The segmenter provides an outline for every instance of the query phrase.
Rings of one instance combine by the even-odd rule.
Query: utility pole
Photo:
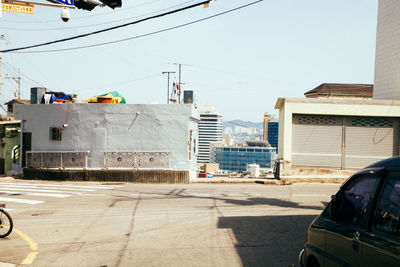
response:
[[[13,79],[18,85],[18,92],[15,93],[15,96],[18,97],[19,101],[21,98],[21,79],[20,74],[16,77],[7,77],[7,76],[4,78],[9,79]]]
[[[3,83],[2,76],[2,56],[0,52],[0,88]],[[5,40],[5,35],[0,35],[0,40]],[[1,2],[1,0],[0,0],[0,4]],[[1,8],[1,3],[0,6]],[[1,19],[1,15],[0,17]]]
[[[185,83],[182,83],[181,80],[181,67],[184,66],[189,66],[191,65],[187,65],[179,63],[173,63],[173,65],[178,65],[179,69],[179,83],[178,83],[180,88],[180,92],[181,91],[181,85]],[[178,103],[181,103],[181,96],[180,98],[181,92],[180,93],[179,91],[178,98],[179,99]]]
[[[167,81],[167,104],[169,104],[169,87],[170,81],[169,83],[170,79],[170,75],[171,73],[175,73],[176,72],[168,71],[166,72],[162,72],[162,74],[167,74],[167,78],[168,76]]]

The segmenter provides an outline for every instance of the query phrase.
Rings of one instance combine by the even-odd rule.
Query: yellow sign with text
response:
[[[9,3],[3,3],[5,2],[1,3],[2,11],[9,12],[19,13],[26,14],[34,14],[34,6],[32,5],[23,4]]]

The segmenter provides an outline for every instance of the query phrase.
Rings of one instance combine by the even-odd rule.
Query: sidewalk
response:
[[[329,176],[321,177],[322,176],[316,177],[308,177],[304,176],[294,177],[290,177],[283,177],[279,180],[270,177],[266,178],[235,178],[225,177],[203,178],[196,178],[192,180],[192,183],[255,183],[273,185],[289,185],[295,183],[337,183],[342,184],[348,177],[327,177]]]
[[[248,178],[246,177],[242,178],[236,177],[225,177],[203,178],[197,178],[193,179],[191,183],[206,183],[211,184],[226,183],[256,183],[270,185],[289,185],[295,183],[337,183],[342,184],[348,177],[320,177],[322,176],[316,177],[310,177],[300,176],[298,177],[283,177],[279,180],[275,179],[271,177],[265,178]],[[3,182],[13,181],[16,178],[9,176],[0,177],[0,181]]]

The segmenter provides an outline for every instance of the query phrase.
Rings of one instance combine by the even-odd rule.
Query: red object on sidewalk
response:
[[[198,178],[207,178],[207,173],[201,172],[200,172],[198,176]]]

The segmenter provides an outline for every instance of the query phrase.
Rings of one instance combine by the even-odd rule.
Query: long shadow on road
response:
[[[218,223],[218,228],[228,228],[232,230],[237,242],[235,245],[237,252],[242,261],[243,266],[300,266],[298,263],[298,253],[304,244],[306,236],[306,230],[308,226],[316,216],[314,215],[295,215],[291,216],[259,216],[229,217],[220,217]]]

